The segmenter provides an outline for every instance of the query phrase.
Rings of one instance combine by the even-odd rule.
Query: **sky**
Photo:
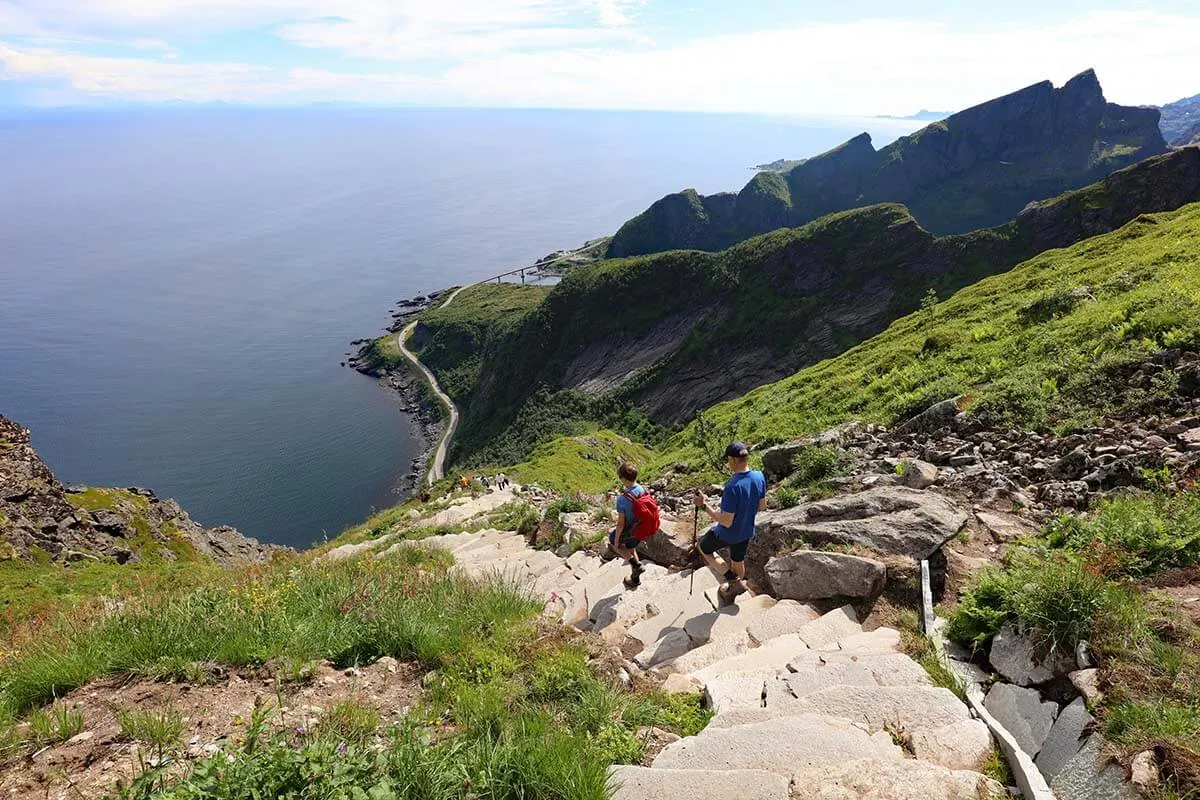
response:
[[[821,0],[259,0],[0,0],[0,106],[22,108],[192,104],[304,105],[323,102],[392,105],[627,109],[816,115],[905,115],[922,109],[957,110],[1048,78],[1058,85],[1090,66],[1096,69],[1110,102],[1158,105],[1200,92],[1200,1],[1012,0],[1002,3],[973,0]]]

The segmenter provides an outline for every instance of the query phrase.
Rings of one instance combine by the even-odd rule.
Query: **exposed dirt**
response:
[[[308,729],[319,725],[323,715],[336,704],[350,700],[378,709],[382,723],[393,721],[421,697],[421,671],[417,666],[385,658],[367,667],[339,670],[326,662],[314,667],[304,682],[283,682],[268,669],[228,671],[218,668],[215,682],[202,685],[159,682],[142,678],[114,677],[96,681],[72,693],[60,701],[84,714],[84,731],[68,741],[33,752],[0,771],[0,791],[5,797],[44,800],[75,800],[101,797],[120,782],[127,783],[158,755],[147,746],[129,740],[122,732],[116,716],[118,711],[172,709],[182,715],[183,729],[176,755],[180,774],[194,761],[236,746],[257,703],[273,707],[270,723],[274,728]]]

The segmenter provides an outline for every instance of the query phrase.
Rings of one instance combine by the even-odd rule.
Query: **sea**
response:
[[[161,108],[0,114],[0,412],[31,429],[33,445],[65,484],[147,487],[178,500],[198,523],[231,525],[266,542],[305,548],[402,499],[397,488],[421,446],[395,397],[375,381],[343,366],[353,339],[381,335],[394,301],[523,266],[552,251],[608,234],[663,194],[691,186],[704,193],[741,188],[757,163],[815,155],[867,129],[879,147],[923,123],[902,120],[592,111],[316,108]]]

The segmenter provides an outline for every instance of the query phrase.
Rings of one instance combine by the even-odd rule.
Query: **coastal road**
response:
[[[431,484],[444,477],[445,462],[449,445],[458,425],[459,419],[459,412],[450,397],[444,393],[432,372],[407,348],[405,343],[417,324],[416,319],[397,334],[397,343],[400,353],[424,375],[436,397],[449,411],[449,422],[439,443],[427,476],[427,482]],[[466,286],[462,286],[451,293],[439,308],[446,308]]]

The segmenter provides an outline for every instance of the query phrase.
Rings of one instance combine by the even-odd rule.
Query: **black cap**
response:
[[[749,449],[745,443],[738,441],[734,441],[727,446],[725,453],[725,458],[746,458],[749,454]]]

